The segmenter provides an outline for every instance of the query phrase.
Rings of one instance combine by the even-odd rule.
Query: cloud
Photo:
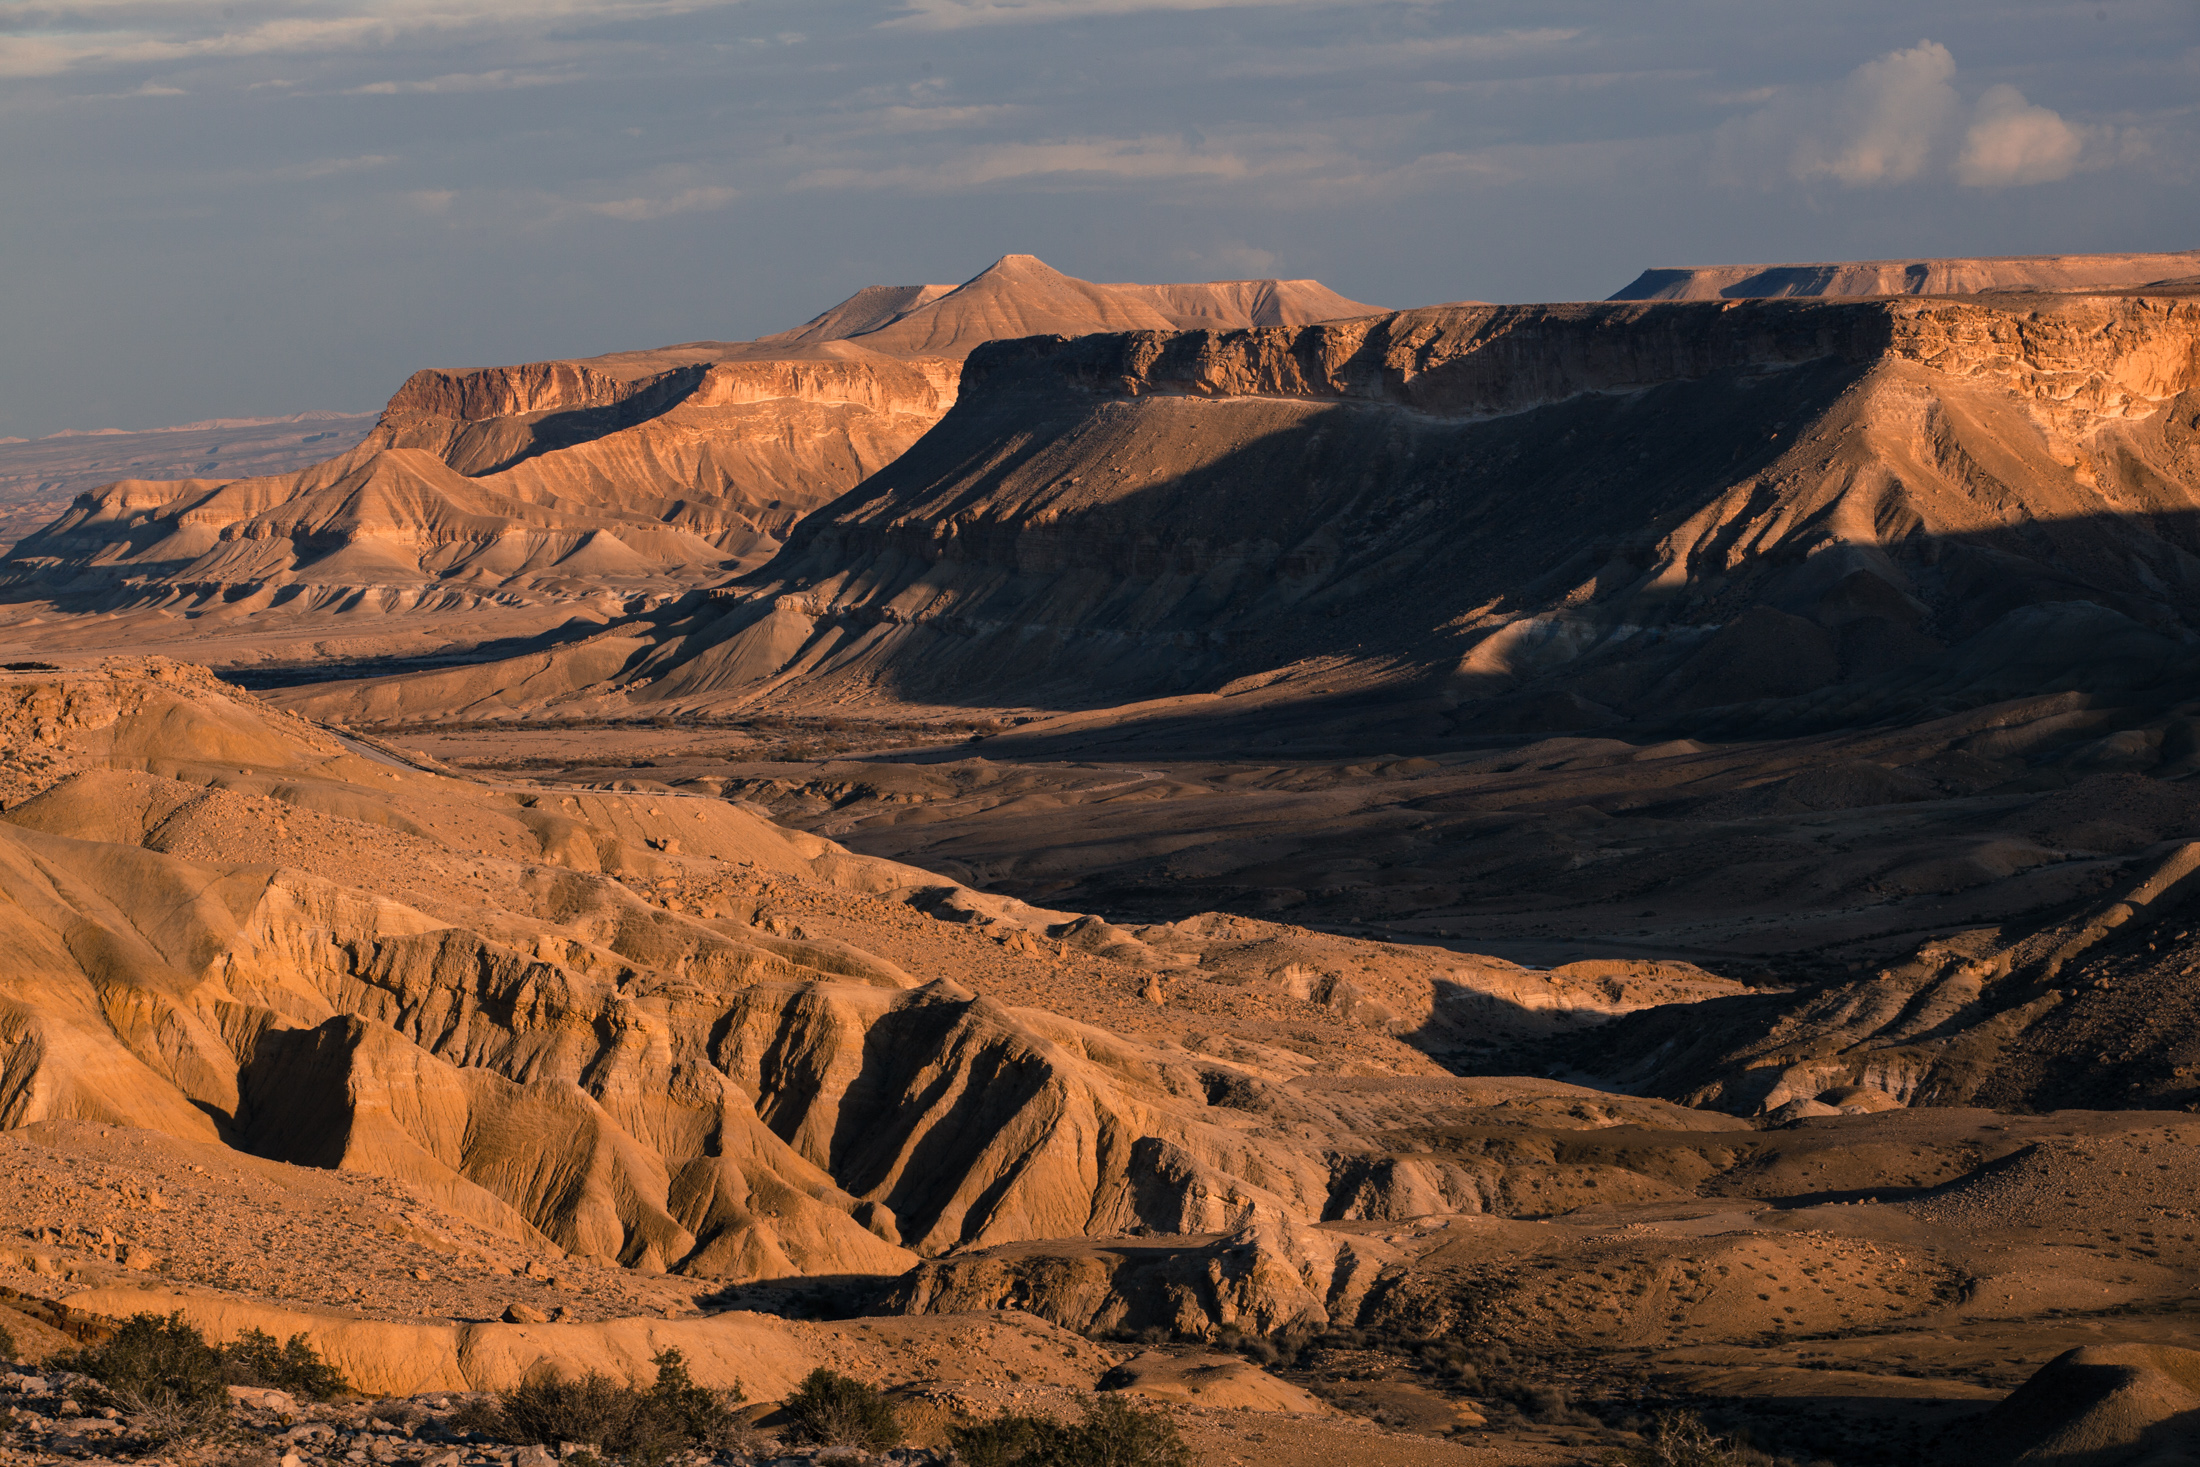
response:
[[[1217,77],[1279,79],[1332,76],[1350,71],[1396,69],[1458,61],[1504,59],[1578,40],[1586,34],[1582,27],[1545,27],[1533,29],[1416,38],[1407,40],[1332,44],[1297,48],[1285,54],[1237,56],[1214,67]]]
[[[879,169],[848,167],[812,169],[793,180],[790,186],[800,189],[882,189],[917,192],[947,192],[1025,180],[1049,179],[1101,183],[1195,178],[1241,179],[1267,169],[1228,149],[1189,144],[1180,137],[1145,137],[1131,138],[1080,138],[1049,142],[995,144],[969,149],[940,162]]]
[[[445,41],[468,36],[539,35],[543,26],[563,21],[636,20],[732,7],[742,0],[360,0],[323,4],[307,0],[281,0],[254,9],[262,18],[240,24],[233,15],[241,6],[174,0],[161,5],[84,3],[47,15],[28,15],[0,37],[0,77],[31,78],[143,65],[167,65],[274,55],[330,55],[430,36]]]
[[[720,186],[696,186],[658,197],[638,197],[615,201],[583,204],[581,208],[590,214],[630,221],[647,221],[683,214],[723,209],[740,196],[735,188]]]
[[[438,94],[495,91],[558,84],[578,80],[577,75],[525,72],[501,69],[478,73],[455,73],[417,81],[381,81],[347,89],[346,95]]]
[[[313,180],[381,168],[399,161],[395,155],[373,154],[342,158],[324,159],[262,171],[254,176],[263,179],[298,180]]]
[[[1387,0],[906,0],[903,14],[883,24],[942,30],[994,24],[1079,20],[1155,12],[1184,12],[1242,8],[1331,8],[1382,3]]]
[[[1795,146],[1790,165],[1791,174],[1802,181],[1826,176],[1853,187],[1909,182],[1923,172],[1935,146],[1945,134],[1959,106],[1953,84],[1955,59],[1944,45],[1928,40],[1909,50],[1897,51],[1858,67],[1843,85],[1828,115]]]
[[[2029,103],[2015,86],[1997,84],[1981,96],[1955,167],[1957,182],[1970,187],[2003,187],[2051,182],[2068,176],[2077,168],[2086,140],[2055,111]]]

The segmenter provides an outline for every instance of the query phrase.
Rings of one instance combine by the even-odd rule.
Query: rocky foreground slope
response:
[[[0,1121],[91,1120],[405,1180],[483,1228],[639,1268],[734,1280],[831,1273],[892,1275],[947,1249],[1048,1237],[1264,1229],[1280,1240],[1326,1218],[1393,1207],[1380,1146],[1334,1148],[1349,1125],[1318,1097],[1290,1102],[1292,1129],[1266,1128],[1258,1098],[1313,1073],[1437,1077],[1443,1070],[1399,1034],[1471,1044],[1509,1011],[1543,1012],[1529,1032],[1731,985],[1686,968],[1543,975],[1220,920],[1130,935],[1101,922],[978,896],[911,868],[852,855],[715,799],[498,790],[422,771],[255,706],[187,668],[123,666],[0,676],[0,720],[12,752],[0,862],[9,899]],[[1469,1208],[1505,1190],[1504,1169],[1475,1166],[1420,1178]],[[1231,1016],[1228,1037],[1186,1043],[1160,1015],[1172,1002]],[[1290,1308],[1323,1310],[1320,1290]]]
[[[329,461],[287,476],[124,481],[87,494],[0,562],[15,597],[61,598],[73,609],[156,608],[186,616],[209,612],[224,629],[326,613],[454,613],[536,606],[535,630],[576,613],[602,617],[712,581],[767,558],[794,520],[890,463],[953,403],[963,355],[994,336],[1131,327],[1288,324],[1369,310],[1306,280],[1171,286],[1097,285],[1068,278],[1029,256],[1009,256],[960,287],[872,287],[801,328],[752,342],[703,342],[589,359],[463,371],[422,370],[400,387],[362,445]]]
[[[1799,1120],[1780,1125],[1526,1075],[1460,1078],[1439,1062],[1594,1026],[1712,1015],[1757,997],[1686,965],[1615,964],[1548,971],[1222,915],[1133,929],[993,897],[774,826],[738,804],[665,790],[587,791],[466,779],[287,715],[175,663],[124,661],[1,674],[0,1148],[17,1187],[0,1199],[0,1288],[98,1317],[173,1307],[211,1329],[303,1330],[375,1391],[494,1388],[542,1364],[640,1374],[651,1351],[676,1344],[709,1376],[776,1396],[813,1362],[856,1369],[956,1410],[1047,1400],[1106,1379],[1196,1408],[1197,1371],[1137,1365],[1091,1339],[1252,1343],[1332,1403],[1298,1407],[1282,1385],[1260,1385],[1233,1424],[1195,1416],[1225,1453],[1279,1428],[1263,1411],[1339,1409],[1388,1426],[1363,1446],[1314,1420],[1279,1439],[1398,1466],[1474,1460],[1438,1436],[1505,1447],[1521,1462],[1578,1460],[1662,1401],[1725,1413],[1802,1458],[1895,1463],[1935,1449],[2041,1364],[2081,1342],[2194,1343],[2180,1306],[2200,1268],[2189,1209],[2196,1138],[2184,1113],[1888,1109],[1901,1096],[1830,1074]],[[2020,1448],[2085,1416],[2061,1406],[2003,1413]],[[798,1326],[776,1315],[822,1308],[862,1319]]]

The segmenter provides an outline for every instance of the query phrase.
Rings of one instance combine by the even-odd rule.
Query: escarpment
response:
[[[1825,726],[2054,688],[2130,688],[2154,682],[2200,628],[2194,513],[2200,506],[2200,317],[2190,300],[2135,295],[1997,304],[1982,300],[1745,302],[1441,308],[1290,329],[1003,342],[972,355],[955,409],[894,465],[801,523],[730,608],[672,630],[633,672],[659,704],[831,700],[878,688],[907,699],[1078,706],[1219,690],[1258,676],[1269,699],[1339,679],[1424,700],[1459,731],[1668,725],[1719,708],[1730,729]]]
[[[2183,252],[1940,258],[1764,265],[1649,268],[1610,299],[1617,300],[1683,300],[1811,296],[1955,295],[1992,291],[2076,291],[2142,288],[2160,283],[2187,281],[2200,274],[2200,250]]]
[[[953,403],[964,355],[999,335],[1141,325],[1288,323],[1365,310],[1308,280],[1145,287],[1078,282],[1027,256],[1010,256],[960,287],[873,287],[796,330],[750,342],[702,342],[591,359],[415,373],[396,391],[364,444],[299,474],[244,480],[125,481],[87,493],[0,563],[16,589],[97,605],[219,611],[231,623],[260,614],[461,613],[479,609],[569,606],[599,620],[644,609],[763,562],[797,519],[889,465]]]

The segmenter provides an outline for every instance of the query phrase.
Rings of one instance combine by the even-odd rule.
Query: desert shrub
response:
[[[114,1406],[131,1416],[138,1431],[154,1442],[187,1441],[210,1435],[225,1418],[227,1403],[221,1354],[178,1312],[165,1317],[141,1312],[130,1317],[106,1343],[54,1362],[66,1369],[91,1377]]]
[[[12,1333],[0,1326],[0,1362],[12,1364],[18,1362],[17,1348]]]
[[[345,1376],[321,1357],[303,1333],[295,1334],[280,1346],[272,1336],[252,1328],[218,1350],[226,1383],[276,1389],[312,1400],[328,1400],[351,1391]]]
[[[1104,1394],[1088,1400],[1081,1421],[1068,1427],[1040,1416],[1008,1414],[958,1427],[951,1433],[957,1460],[975,1467],[1193,1467],[1193,1457],[1169,1419],[1157,1410],[1141,1409],[1120,1395]]]
[[[1158,1410],[1138,1408],[1118,1394],[1094,1396],[1085,1407],[1083,1420],[1067,1430],[1047,1467],[1192,1467],[1193,1459],[1172,1422]]]
[[[826,1446],[853,1446],[882,1451],[899,1443],[903,1434],[892,1407],[880,1390],[823,1367],[813,1370],[781,1405],[792,1420],[792,1433],[796,1440]]]
[[[1648,1437],[1642,1444],[1606,1459],[1610,1467],[1745,1467],[1764,1460],[1761,1455],[1714,1435],[1708,1426],[1692,1412],[1682,1411],[1658,1414]]]
[[[652,1357],[658,1374],[650,1390],[644,1394],[643,1408],[666,1419],[683,1443],[719,1452],[749,1445],[755,1434],[734,1412],[746,1397],[738,1381],[729,1389],[706,1388],[694,1382],[680,1351],[670,1347]]]
[[[574,1443],[652,1467],[685,1449],[729,1450],[748,1445],[748,1434],[732,1410],[743,1398],[739,1385],[721,1392],[695,1384],[678,1349],[666,1349],[652,1358],[658,1373],[652,1388],[639,1390],[592,1371],[575,1380],[540,1370],[500,1396],[492,1411],[471,1407],[462,1411],[467,1427],[514,1442]]]
[[[1600,1425],[1597,1418],[1575,1407],[1564,1389],[1546,1383],[1518,1386],[1508,1392],[1509,1397],[1527,1419],[1546,1425]]]
[[[968,1467],[1028,1467],[1056,1460],[1068,1432],[1050,1418],[1004,1412],[995,1418],[951,1426],[948,1438],[957,1462]]]

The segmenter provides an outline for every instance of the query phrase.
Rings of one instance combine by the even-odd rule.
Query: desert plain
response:
[[[1011,1412],[1071,1421],[1103,1399],[1157,1414],[1200,1464],[1775,1463],[2177,1467],[2200,1457],[2200,253],[1651,269],[1609,301],[1382,310],[1302,280],[1096,285],[1011,254],[961,285],[872,286],[788,332],[575,360],[414,374],[377,419],[210,425],[100,461],[93,438],[1,446],[0,695],[0,1185],[0,1460],[541,1463],[602,1444],[510,1441],[486,1405],[549,1378],[650,1386],[673,1348],[702,1387],[741,1390],[740,1430],[698,1457],[949,1461],[958,1427]],[[137,1315],[306,1341],[346,1382],[327,1402],[240,1385],[218,1429],[164,1436],[74,1369]],[[808,1442],[788,1403],[818,1369],[885,1393],[901,1444]]]

